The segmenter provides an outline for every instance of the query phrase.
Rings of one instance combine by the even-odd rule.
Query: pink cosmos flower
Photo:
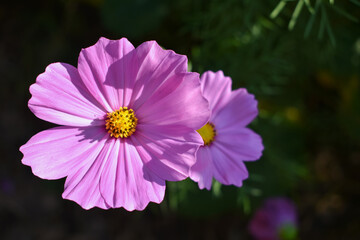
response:
[[[296,207],[293,202],[289,199],[282,197],[277,197],[275,198],[270,198],[266,200],[262,207],[259,208],[255,213],[249,224],[249,230],[252,236],[257,240],[293,240],[297,238],[297,216]]]
[[[63,198],[75,201],[87,210],[96,206],[104,209],[122,207],[130,211],[144,209],[150,201],[159,203],[163,200],[165,189],[165,180],[174,181],[182,180],[189,176],[189,167],[195,163],[195,152],[202,143],[202,139],[195,130],[203,126],[209,118],[208,102],[202,97],[198,74],[187,72],[187,58],[170,50],[164,50],[154,41],[145,42],[136,48],[126,39],[114,40],[100,38],[96,44],[81,51],[77,68],[65,63],[54,63],[49,65],[30,88],[32,97],[29,101],[29,108],[39,118],[62,126],[43,131],[32,137],[20,150],[24,155],[22,163],[31,167],[36,176],[46,179],[58,179],[67,176]]]
[[[208,123],[198,130],[204,141],[203,146],[197,151],[197,161],[190,171],[190,178],[198,183],[200,189],[205,188],[209,190],[212,184],[212,177],[221,183],[227,185],[231,184],[240,187],[244,179],[248,178],[248,172],[243,161],[251,161],[259,159],[262,154],[263,147],[261,137],[246,127],[258,114],[257,103],[253,95],[249,94],[245,89],[238,89],[231,92],[231,78],[225,77],[222,71],[215,72],[207,71],[201,77],[201,86],[204,97],[209,101],[211,113],[210,119]]]

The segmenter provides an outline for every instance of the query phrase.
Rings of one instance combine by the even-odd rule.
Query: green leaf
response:
[[[360,2],[357,0],[351,0],[349,1],[358,6],[360,6]]]
[[[311,16],[308,22],[305,30],[304,37],[307,38],[309,36],[313,26],[313,24],[315,20],[318,10],[319,7],[321,3],[321,0],[317,0],[316,5],[315,3],[315,8],[314,12]]]
[[[324,15],[324,11],[322,7],[321,15],[320,24],[318,36],[318,38],[320,41],[323,37],[324,32],[325,28],[326,20]],[[322,4],[321,6],[323,6]]]
[[[270,18],[274,19],[275,18],[276,18],[281,11],[282,11],[286,4],[286,1],[283,1],[283,0],[278,3],[278,4],[271,13],[270,16]]]
[[[336,43],[334,35],[332,31],[331,26],[328,20],[326,10],[325,12],[325,8],[322,4],[322,10],[324,18],[326,23],[325,22],[326,29],[330,39],[331,44],[334,46],[336,45]]]
[[[310,0],[304,0],[305,4],[307,7],[310,13],[313,14],[315,13],[314,9],[311,5]]]
[[[357,18],[356,17],[352,15],[340,8],[334,5],[332,7],[333,11],[334,10],[341,15],[342,15],[352,21],[357,23],[359,22]]]
[[[297,4],[290,21],[288,27],[289,30],[292,30],[296,24],[297,20],[297,18],[298,18],[304,4],[304,0],[299,0],[299,2]]]
[[[243,210],[245,214],[250,214],[251,210],[251,203],[250,199],[248,195],[245,191],[244,189],[239,189],[237,197],[237,203],[240,205],[242,205]]]
[[[220,182],[216,181],[214,181],[213,184],[212,188],[212,192],[215,197],[220,197],[221,195],[221,186],[222,186]]]

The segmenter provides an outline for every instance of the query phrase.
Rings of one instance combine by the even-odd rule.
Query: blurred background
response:
[[[31,1],[1,1],[0,6],[0,97],[0,125],[0,239],[246,239],[254,239],[248,231],[248,225],[254,214],[268,197],[285,196],[296,204],[299,223],[297,239],[360,240],[360,24],[360,0],[310,0],[290,1],[268,0],[187,0],[177,1],[155,0],[130,0],[126,1],[106,0],[35,0]],[[49,63],[61,61],[76,66],[80,49],[93,45],[102,36],[113,39],[126,37],[136,46],[147,40],[155,40],[163,47],[188,56],[190,69],[198,72],[222,70],[233,79],[233,89],[243,87],[255,95],[259,103],[260,116],[249,126],[262,136],[265,147],[262,158],[258,161],[247,164],[250,174],[243,187],[223,186],[215,182],[211,191],[199,190],[196,184],[188,180],[178,183],[168,183],[165,199],[160,205],[151,203],[143,212],[128,212],[123,209],[113,209],[106,211],[99,209],[84,210],[75,203],[61,199],[65,179],[47,182],[33,175],[30,168],[21,164],[22,155],[18,149],[34,134],[54,126],[35,117],[28,109],[27,102],[30,98],[29,87]]]

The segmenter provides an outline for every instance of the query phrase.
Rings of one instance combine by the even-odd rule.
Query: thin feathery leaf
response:
[[[270,16],[270,18],[274,19],[275,18],[276,18],[283,9],[285,6],[286,5],[286,1],[283,1],[283,0],[278,3],[278,4],[271,13]]]
[[[333,11],[334,10],[341,15],[352,21],[357,23],[359,22],[358,19],[354,16],[350,14],[344,10],[334,5],[332,7]]]
[[[323,37],[324,32],[325,28],[325,26],[326,22],[324,14],[323,5],[321,5],[322,7],[321,15],[320,24],[318,36],[318,38],[320,41]]]
[[[316,16],[318,12],[319,7],[321,3],[321,0],[317,0],[316,4],[315,5],[314,13],[311,16],[308,22],[304,33],[304,37],[307,38],[309,36],[313,26]]]
[[[349,1],[356,5],[360,7],[360,1],[356,0],[351,0]]]
[[[314,8],[311,6],[310,0],[304,0],[305,4],[306,5],[308,9],[311,14],[314,14],[315,12]]]
[[[321,8],[323,16],[324,16],[325,26],[330,39],[330,41],[333,46],[337,45],[336,44],[335,38],[333,33],[332,30],[331,26],[328,20],[327,14],[324,6],[322,4]]]
[[[296,24],[297,20],[297,18],[298,18],[304,4],[304,0],[299,0],[299,2],[297,4],[290,21],[288,27],[289,30],[292,30]]]

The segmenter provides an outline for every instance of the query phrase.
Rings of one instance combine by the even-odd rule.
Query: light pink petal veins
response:
[[[30,90],[32,97],[29,101],[29,108],[36,116],[44,120],[61,125],[74,126],[82,126],[99,125],[99,122],[94,122],[94,119],[102,119],[105,113],[105,109],[100,105],[96,101],[87,90],[80,77],[76,68],[68,64],[62,63],[55,63],[49,65],[44,72],[37,77],[36,83],[30,86]]]
[[[141,107],[138,111],[139,118],[144,120],[144,125],[148,124],[167,125],[175,125],[184,126],[196,130],[202,127],[209,119],[210,112],[208,106],[208,102],[202,97],[200,89],[200,84],[196,75],[192,73],[182,74],[176,79],[173,79],[170,84],[179,84],[170,94],[162,95],[162,90],[166,92],[167,85],[160,89],[145,103]]]
[[[235,153],[235,155],[230,152],[220,144],[214,143],[214,146],[211,147],[210,150],[212,156],[214,169],[214,178],[221,183],[226,185],[230,185],[232,184],[241,188],[243,180],[248,179],[248,172],[244,163]]]
[[[132,141],[146,167],[158,176],[163,179],[171,181],[177,181],[185,179],[189,176],[189,169],[195,162],[195,154],[197,149],[202,143],[201,137],[195,132],[185,127],[175,126],[158,126],[154,125],[152,126],[140,126],[141,128],[138,134],[133,135]],[[169,134],[171,131],[172,135]]]
[[[206,188],[206,189],[210,190],[211,188],[213,176],[214,167],[213,164],[213,158],[211,154],[210,149],[205,147],[200,147],[196,154],[196,162],[191,168],[190,173],[190,177],[193,181],[198,182],[199,188],[202,189]]]
[[[113,145],[114,139],[104,139],[101,144],[104,147],[97,154],[86,159],[87,163],[81,167],[70,173],[66,180],[65,185],[65,189],[62,195],[63,198],[71,200],[76,202],[80,205],[85,209],[89,209],[95,207],[99,207],[105,209],[109,208],[101,194],[100,189],[100,179],[103,173],[104,166],[109,159],[110,150]]]
[[[35,176],[46,179],[57,179],[65,177],[75,169],[77,169],[87,164],[91,161],[92,156],[96,155],[103,147],[102,139],[107,137],[108,134],[100,127],[79,128],[67,127],[56,127],[39,133],[34,136],[25,144],[19,149],[24,155],[22,163],[31,167]]]
[[[147,206],[150,201],[160,203],[163,199],[165,192],[165,180],[164,180],[153,174],[145,167],[139,154],[130,140],[117,139],[113,144],[109,158],[106,162],[105,167],[100,182],[100,187],[101,193],[107,204],[113,208],[123,207],[129,211],[136,210],[142,210]]]
[[[83,49],[80,53],[78,61],[78,70],[81,77],[88,90],[106,110],[107,112],[111,112],[123,106],[126,106],[126,102],[128,102],[131,95],[131,87],[133,79],[129,70],[132,66],[131,58],[129,54],[134,50],[134,46],[125,38],[118,40],[111,40],[104,38],[100,38],[96,44],[90,47]],[[116,67],[112,65],[116,62]]]
[[[232,83],[231,78],[224,76],[222,71],[215,72],[207,71],[201,75],[201,88],[204,96],[209,102],[210,107],[212,116],[216,116],[219,110],[227,103],[228,99],[231,95],[231,87]]]
[[[255,132],[248,128],[238,128],[236,126],[223,129],[218,129],[219,133],[216,137],[216,141],[217,145],[221,147],[225,152],[225,150],[230,154],[234,156],[241,161],[253,161],[259,159],[261,156],[264,148],[263,146],[261,137]]]
[[[164,50],[154,41],[148,41],[138,46],[132,54],[132,65],[129,70],[135,78],[131,100],[130,104],[134,109],[138,109],[143,104],[156,92],[158,88],[179,73],[185,73],[187,70],[187,60],[185,56],[177,54],[171,50]],[[167,92],[172,92],[172,88]]]
[[[233,91],[231,96],[226,104],[222,109],[217,112],[219,113],[212,117],[212,121],[216,126],[217,129],[221,129],[237,127],[238,128],[247,126],[258,114],[257,103],[255,99],[254,95],[248,93],[246,89],[241,88]]]

